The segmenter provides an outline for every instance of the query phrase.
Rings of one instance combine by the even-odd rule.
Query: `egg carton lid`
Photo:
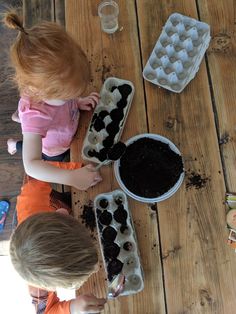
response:
[[[163,28],[161,33],[145,66],[143,70],[143,76],[147,81],[176,93],[180,93],[195,76],[199,69],[200,64],[211,39],[210,32],[210,27],[208,24],[178,13],[172,13]]]
[[[106,271],[108,277],[109,277],[108,266],[109,262],[105,258],[104,250],[105,246],[102,242],[102,234],[107,225],[102,225],[99,220],[99,215],[97,210],[106,211],[112,214],[112,220],[108,226],[112,227],[116,230],[117,234],[115,237],[113,242],[119,246],[120,248],[119,254],[113,258],[120,260],[123,264],[122,270],[116,275],[123,274],[125,277],[125,282],[124,289],[119,295],[121,296],[134,294],[140,292],[144,287],[144,277],[137,242],[137,240],[133,223],[131,213],[129,209],[127,197],[125,193],[121,190],[118,189],[108,193],[102,193],[96,196],[94,200],[94,205],[96,221],[98,232],[98,237],[103,259],[104,267]],[[122,225],[122,223],[118,223],[114,218],[113,214],[118,207],[118,203],[123,204],[124,208],[127,212],[127,217],[126,222],[128,229],[127,234],[119,232]],[[131,251],[126,251],[123,247],[124,243],[132,243],[133,245]],[[108,201],[107,207],[101,207],[99,202],[103,199]],[[115,275],[111,280],[107,279],[108,285],[108,292]],[[129,263],[129,258],[133,259],[134,263]]]
[[[108,77],[105,81],[101,89],[100,94],[100,98],[98,103],[95,109],[85,136],[82,148],[82,159],[99,164],[104,162],[96,157],[91,157],[87,154],[89,150],[95,150],[100,152],[104,147],[102,143],[109,135],[106,130],[107,125],[113,121],[108,114],[103,120],[106,127],[97,132],[93,126],[94,121],[99,113],[102,111],[107,111],[110,113],[113,109],[117,109],[117,103],[123,99],[121,94],[117,88],[113,90],[112,86],[113,87],[115,86],[119,87],[125,84],[129,85],[131,87],[131,91],[125,99],[127,103],[123,109],[123,117],[118,124],[119,130],[114,137],[114,141],[113,145],[118,142],[122,134],[124,127],[130,108],[134,94],[135,89],[133,83],[130,81],[122,79],[115,77]],[[107,159],[106,165],[112,162]]]
[[[226,204],[228,205],[229,209],[236,209],[236,193],[226,193]]]

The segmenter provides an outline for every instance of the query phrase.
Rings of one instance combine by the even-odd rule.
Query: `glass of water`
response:
[[[98,9],[98,14],[100,18],[101,22],[101,27],[104,32],[110,34],[114,33],[118,28],[118,22],[119,8],[118,4],[114,1],[110,0],[112,1],[103,1],[99,4]]]

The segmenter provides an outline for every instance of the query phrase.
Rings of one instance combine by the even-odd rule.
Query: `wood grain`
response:
[[[149,127],[150,132],[156,133],[166,136],[178,146],[183,155],[186,172],[185,184],[188,183],[192,173],[198,174],[207,181],[202,188],[198,189],[194,186],[183,185],[179,191],[170,199],[158,205],[162,254],[164,270],[164,282],[167,300],[167,307],[168,313],[234,313],[234,282],[231,276],[235,271],[234,254],[226,245],[227,235],[225,225],[224,194],[225,188],[211,98],[206,66],[203,60],[198,73],[181,94],[175,94],[145,82],[145,89],[147,100],[147,108]],[[157,39],[166,20],[171,13],[178,12],[198,19],[196,4],[195,1],[152,1],[147,1],[137,0],[142,56],[145,63]],[[216,13],[221,14],[221,4],[215,1],[211,7],[212,20],[216,18]],[[214,59],[214,66],[217,70],[220,65],[216,65],[219,60]],[[215,71],[215,77],[220,76]]]
[[[12,156],[7,153],[7,138],[21,138],[21,130],[20,125],[11,120],[11,115],[17,109],[18,93],[17,88],[11,79],[14,72],[11,66],[9,55],[10,46],[15,39],[17,32],[4,26],[3,23],[0,23],[0,34],[1,32],[0,41],[0,92],[0,135],[1,133],[0,142],[0,199],[6,199],[10,201],[11,205],[5,224],[4,230],[0,233],[0,255],[9,255],[8,247],[9,239],[12,232],[12,221],[15,209],[16,196],[19,192],[21,185],[21,176],[23,179],[23,167],[21,159],[21,156]],[[19,5],[19,1],[13,0],[6,1],[2,0],[0,2],[0,13],[5,12],[9,6],[16,7],[20,13],[21,9]]]
[[[55,1],[54,3],[55,17],[55,21],[59,24],[64,26],[65,24],[65,1],[63,0],[53,0]]]
[[[217,121],[219,128],[219,142],[222,155],[226,179],[226,185],[228,190],[233,192],[236,191],[236,158],[236,136],[235,127],[236,123],[235,106],[236,91],[234,87],[236,83],[236,75],[234,70],[236,62],[235,56],[236,50],[236,7],[235,1],[229,0],[223,3],[212,0],[210,1],[198,1],[199,11],[201,18],[211,25],[211,33],[212,39],[210,47],[207,54],[207,58],[209,66],[209,72],[211,80],[214,99],[214,104],[217,114]]]
[[[119,31],[112,35],[101,33],[99,18],[97,14],[97,9],[98,1],[89,1],[83,0],[79,1],[71,0],[65,2],[66,6],[66,28],[85,51],[91,64],[92,74],[92,78],[89,91],[95,90],[99,91],[106,77],[114,76],[130,80],[135,84],[135,94],[125,129],[121,139],[124,140],[138,133],[142,133],[147,131],[144,94],[141,72],[142,72],[139,47],[137,24],[135,6],[135,1],[119,1],[120,11],[119,23],[123,30]],[[144,291],[132,296],[119,298],[117,301],[109,301],[104,313],[164,313],[165,309],[162,279],[162,274],[159,251],[159,243],[157,226],[156,213],[151,211],[146,205],[129,200],[129,202],[135,224],[145,277],[145,286]],[[92,200],[98,193],[111,191],[117,187],[111,166],[101,169],[103,179],[102,183],[86,192],[73,191],[74,214],[78,219],[80,217],[83,205]],[[102,268],[97,274],[92,276],[79,292],[82,293],[87,292],[92,292],[99,296],[106,296],[106,285],[104,272]],[[76,139],[73,144],[71,150],[72,161],[80,159],[81,150],[83,139],[91,117],[91,113],[83,113],[81,118],[80,125]]]
[[[0,100],[1,104],[0,127],[0,132],[1,136],[0,141],[0,172],[1,176],[0,181],[0,198],[9,199],[11,203],[11,208],[5,224],[4,230],[0,235],[0,255],[8,254],[8,243],[12,230],[12,219],[15,211],[16,197],[19,193],[23,178],[24,170],[21,155],[20,153],[13,156],[9,155],[7,151],[7,139],[9,138],[22,139],[20,124],[16,123],[11,120],[11,115],[17,108],[17,104],[19,97],[16,85],[13,83],[12,78],[14,71],[11,65],[9,55],[10,46],[13,42],[17,34],[17,31],[9,29],[0,24],[0,31],[1,35],[0,40],[0,44],[1,48],[0,53]],[[0,12],[5,12],[9,6],[17,9],[19,15],[23,15],[25,24],[29,27],[43,20],[55,20],[62,25],[64,25],[63,19],[64,13],[64,0],[40,1],[32,1],[24,0],[23,2],[19,0],[10,0],[8,1],[0,0]]]
[[[23,10],[24,22],[26,27],[31,27],[36,24],[44,20],[50,21],[54,21],[54,0],[23,0]]]

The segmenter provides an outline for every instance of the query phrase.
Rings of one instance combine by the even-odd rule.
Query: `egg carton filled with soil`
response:
[[[127,197],[123,191],[119,190],[116,190],[112,192],[98,195],[97,196],[94,201],[94,206],[96,215],[96,221],[99,233],[99,240],[103,257],[105,269],[107,273],[108,283],[108,291],[111,283],[117,275],[121,274],[125,276],[125,280],[124,289],[120,295],[128,295],[136,293],[142,290],[144,287],[143,273],[137,243],[135,232],[130,211],[128,205]]]
[[[192,18],[177,13],[173,13],[168,19],[164,26],[160,36],[155,45],[153,50],[143,71],[143,75],[145,79],[157,85],[177,93],[181,92],[185,87],[196,75],[205,52],[209,45],[210,39],[210,29],[209,25]]]
[[[117,142],[121,136],[134,94],[134,87],[132,82],[113,77],[109,77],[104,83],[101,90],[99,102],[95,109],[88,129],[84,141],[82,149],[82,159],[100,164],[107,159],[107,153],[112,146]],[[110,162],[108,159],[107,164]]]

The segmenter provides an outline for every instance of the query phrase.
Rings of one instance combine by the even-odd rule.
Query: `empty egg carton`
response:
[[[120,138],[130,107],[134,93],[134,85],[129,81],[113,77],[109,77],[104,83],[101,90],[99,102],[95,109],[88,129],[83,143],[82,152],[82,158],[99,164],[103,162],[107,159],[107,152]],[[108,164],[111,161],[107,161]]]
[[[185,87],[194,77],[199,69],[200,64],[205,52],[209,45],[210,39],[210,28],[208,24],[199,21],[177,13],[174,13],[169,17],[155,46],[147,62],[143,71],[143,77],[150,82],[177,93],[180,93]]]
[[[131,214],[129,210],[127,198],[124,192],[120,190],[116,190],[112,192],[97,195],[94,201],[95,214],[99,235],[99,240],[103,257],[105,269],[106,269],[108,280],[108,290],[114,277],[122,273],[125,277],[124,289],[120,295],[128,295],[136,293],[142,290],[144,287],[143,273],[138,250],[135,232],[132,221]]]

